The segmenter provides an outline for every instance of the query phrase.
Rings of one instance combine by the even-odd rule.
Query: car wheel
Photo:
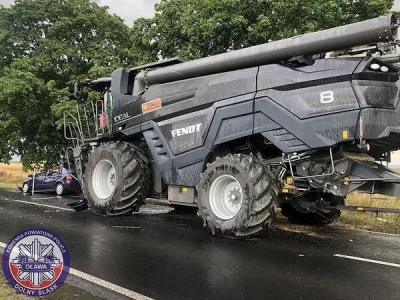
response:
[[[24,183],[22,189],[23,193],[28,193],[30,191],[30,187],[28,183]]]
[[[61,183],[57,183],[55,189],[56,194],[59,196],[63,195],[64,193],[64,185]]]

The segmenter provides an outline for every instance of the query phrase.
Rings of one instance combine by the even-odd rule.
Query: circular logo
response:
[[[47,295],[53,292],[61,286],[68,276],[70,264],[70,257],[66,246],[62,240],[52,232],[42,229],[29,229],[20,232],[11,239],[4,250],[2,261],[3,271],[9,283],[18,291],[26,295],[31,296],[38,297]]]

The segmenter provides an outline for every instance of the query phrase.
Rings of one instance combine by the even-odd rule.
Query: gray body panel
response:
[[[162,107],[153,111],[140,114],[133,114],[127,119],[118,122],[119,132],[127,136],[143,133],[156,164],[164,179],[166,184],[194,186],[199,182],[199,175],[204,169],[204,164],[207,157],[218,145],[241,138],[260,134],[283,153],[299,152],[311,149],[331,147],[340,143],[350,143],[359,138],[359,119],[362,115],[366,125],[364,135],[372,140],[388,137],[398,130],[400,109],[398,105],[398,75],[387,75],[384,79],[369,74],[361,76],[372,62],[372,58],[319,59],[311,66],[293,68],[276,64],[222,73],[151,86],[132,106],[131,113],[140,109],[140,104],[161,98]],[[325,92],[333,92],[335,100],[330,103],[321,103],[321,94]],[[382,94],[389,99],[378,101],[372,95],[380,95],[388,86],[391,90]],[[378,107],[386,101],[386,108]],[[347,136],[343,137],[343,131],[347,131]],[[388,76],[394,77],[388,82]],[[118,107],[119,113],[124,110]]]

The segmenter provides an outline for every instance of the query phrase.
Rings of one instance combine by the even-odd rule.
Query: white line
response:
[[[39,206],[41,206],[51,208],[63,210],[68,211],[74,211],[73,209],[65,208],[54,206],[43,204],[35,203],[27,201],[17,200],[11,200],[11,201],[23,203],[28,204]]]
[[[133,299],[140,300],[153,300],[153,299],[138,293],[122,287],[91,275],[72,268],[70,268],[69,273],[80,278],[90,282],[122,295]],[[4,243],[0,242],[0,248],[1,248],[5,249],[7,245]]]
[[[337,257],[349,259],[355,260],[372,263],[384,265],[395,267],[396,267],[400,268],[400,264],[391,263],[382,261],[374,260],[363,258],[351,256],[344,255],[338,254],[336,254],[333,256]]]
[[[153,299],[143,295],[127,289],[114,284],[96,277],[90,275],[74,269],[70,268],[70,274],[71,274],[88,281],[106,288],[110,290],[133,299],[140,300],[151,300]]]
[[[55,199],[55,197],[47,197],[41,198],[31,197],[32,200],[42,200]]]

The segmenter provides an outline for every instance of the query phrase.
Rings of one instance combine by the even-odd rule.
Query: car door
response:
[[[45,177],[44,178],[44,182],[43,189],[46,190],[53,190],[55,185],[55,183],[57,179],[58,174],[59,173],[50,171],[48,172],[47,172]]]
[[[43,179],[44,181],[44,175],[46,174],[42,173],[37,173],[39,174],[35,174],[34,179],[34,190],[42,190],[43,188],[43,183],[44,185]]]

